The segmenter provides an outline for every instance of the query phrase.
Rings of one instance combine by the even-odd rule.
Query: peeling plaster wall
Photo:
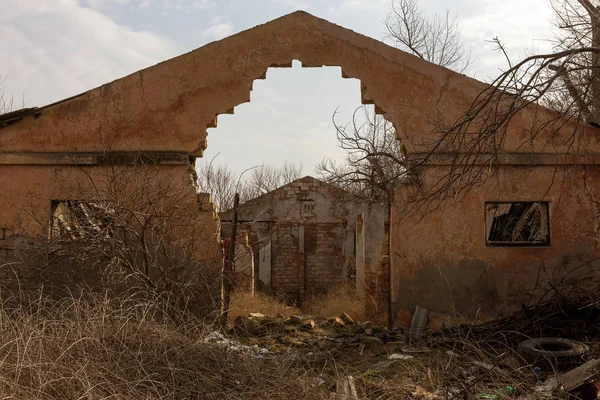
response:
[[[581,279],[594,290],[600,289],[600,263],[594,259],[600,257],[600,228],[598,219],[600,212],[599,192],[600,166],[571,165],[567,166],[501,166],[497,176],[482,186],[472,189],[465,199],[445,202],[443,208],[420,219],[402,215],[412,193],[411,187],[398,188],[396,195],[396,205],[393,211],[392,238],[392,290],[399,322],[407,326],[415,306],[427,308],[434,324],[478,316],[483,319],[506,315],[537,299],[550,288],[548,281],[556,284],[568,274],[567,284]],[[548,201],[550,206],[550,231],[551,245],[544,247],[486,247],[484,201]],[[442,167],[428,169],[430,176],[445,172]]]
[[[22,289],[43,287],[49,291],[59,287],[64,291],[63,284],[75,288],[78,279],[82,278],[81,283],[92,288],[98,287],[102,283],[96,274],[78,278],[78,271],[69,271],[66,265],[53,271],[45,271],[42,267],[46,261],[34,259],[42,252],[49,235],[52,201],[76,200],[93,202],[102,201],[115,202],[118,210],[139,210],[142,202],[151,201],[162,215],[169,215],[170,220],[161,227],[170,234],[161,241],[184,254],[194,254],[200,264],[209,268],[221,261],[221,254],[217,240],[219,224],[208,195],[198,194],[188,178],[188,166],[177,166],[82,166],[0,166],[0,194],[5,200],[5,206],[0,208],[0,234],[0,260],[13,262],[2,264],[8,266],[0,271],[3,287],[9,287],[13,284]],[[53,252],[48,257],[55,257],[61,252]]]

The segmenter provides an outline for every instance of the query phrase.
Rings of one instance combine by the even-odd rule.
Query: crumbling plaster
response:
[[[290,66],[293,59],[300,60],[303,66],[341,66],[343,77],[360,79],[364,104],[375,104],[378,111],[394,124],[409,153],[426,150],[435,138],[433,121],[453,122],[460,117],[476,96],[486,85],[465,76],[432,64],[379,42],[303,12],[296,12],[169,60],[66,100],[42,108],[36,117],[30,116],[18,123],[3,129],[0,145],[4,152],[107,151],[177,151],[199,156],[206,146],[206,128],[216,126],[218,114],[232,113],[235,106],[249,101],[254,79],[264,79],[268,67]],[[514,122],[505,146],[510,147],[521,146],[530,122],[544,120],[544,110],[528,110]],[[598,146],[595,136],[590,136],[589,143]]]
[[[398,316],[403,323],[409,324],[411,312],[416,305],[430,309],[439,323],[446,318],[455,318],[458,312],[467,318],[475,316],[486,318],[509,314],[524,305],[538,300],[542,294],[551,289],[550,283],[558,285],[567,274],[569,284],[582,279],[596,291],[600,278],[600,265],[596,260],[600,255],[598,218],[600,214],[598,186],[600,167],[587,165],[551,166],[502,166],[495,177],[481,186],[472,188],[465,198],[446,200],[439,209],[424,216],[404,216],[403,204],[408,203],[413,190],[409,187],[398,188],[392,218],[392,296],[397,304]],[[550,246],[536,247],[487,247],[485,238],[484,201],[543,201],[550,202]],[[444,173],[444,168],[438,167],[436,172],[431,168],[429,174]]]

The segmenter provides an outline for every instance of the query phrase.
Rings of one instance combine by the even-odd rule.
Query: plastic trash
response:
[[[409,335],[411,339],[421,339],[423,335],[425,327],[427,323],[428,315],[428,310],[417,306],[414,313],[409,331]]]
[[[407,360],[412,359],[415,357],[411,355],[402,354],[398,353],[393,353],[395,354],[391,354],[388,358],[392,360]]]
[[[486,393],[480,393],[478,396],[479,399],[500,399],[500,396],[496,394]]]

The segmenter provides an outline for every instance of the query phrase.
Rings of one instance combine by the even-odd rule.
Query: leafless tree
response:
[[[302,165],[290,162],[286,162],[281,166],[279,167],[267,164],[253,169],[249,177],[244,183],[246,188],[244,200],[251,199],[276,189],[277,188],[295,180],[301,177],[303,168]]]
[[[28,238],[28,245],[11,255],[10,263],[17,277],[26,276],[33,282],[42,284],[45,290],[59,296],[77,294],[83,289],[103,292],[109,297],[164,298],[176,309],[186,309],[201,313],[214,313],[219,302],[222,255],[217,241],[218,225],[214,220],[214,214],[198,196],[192,181],[175,180],[169,171],[155,165],[136,164],[93,168],[82,167],[65,173],[65,179],[78,175],[78,181],[69,196],[70,200],[52,200],[50,226],[42,215],[38,222],[42,228],[39,236]]]
[[[554,40],[554,53],[540,56],[527,62],[523,67],[535,64],[545,67],[539,70],[533,69],[532,74],[533,82],[522,86],[525,91],[537,91],[536,86],[543,88],[539,95],[543,104],[562,113],[580,116],[585,122],[600,124],[600,80],[598,76],[600,64],[600,2],[589,0],[551,0],[551,5],[554,11],[555,23],[560,32]]]
[[[514,64],[507,56],[508,68],[477,96],[462,117],[449,126],[441,124],[437,128],[439,140],[433,145],[430,154],[411,166],[411,170],[416,172],[433,158],[441,154],[447,157],[446,164],[451,165],[446,174],[430,185],[420,197],[420,206],[427,210],[448,196],[456,198],[466,194],[473,187],[495,176],[496,166],[501,163],[502,147],[506,137],[507,128],[513,117],[527,107],[548,106],[559,112],[543,123],[535,123],[530,126],[527,140],[532,142],[544,135],[544,140],[548,142],[560,134],[562,145],[568,149],[575,149],[581,130],[581,123],[600,124],[600,80],[598,76],[600,64],[600,2],[595,0],[553,0],[551,4],[555,12],[559,33],[552,52],[531,55]],[[493,38],[499,49],[506,55],[505,48],[498,38]]]
[[[391,202],[394,187],[399,179],[405,177],[407,172],[402,148],[396,140],[393,126],[371,108],[363,106],[356,110],[350,123],[342,125],[337,122],[334,115],[334,122],[340,147],[348,153],[342,164],[326,158],[317,165],[317,170],[321,178],[353,192],[361,198],[379,202]],[[442,17],[436,14],[432,18],[428,18],[419,7],[417,0],[392,0],[390,12],[385,21],[388,34],[387,39],[392,40],[395,46],[433,63],[462,72],[471,64],[471,54],[461,40],[457,18],[448,12]]]
[[[431,17],[426,16],[418,4],[418,0],[391,0],[391,10],[384,22],[388,32],[386,39],[391,40],[397,48],[408,52],[433,63],[461,72],[465,71],[471,63],[471,54],[461,41],[461,33],[456,16],[447,11],[443,16],[436,14]]]
[[[323,159],[316,167],[319,176],[324,180],[351,192],[359,198],[376,202],[387,203],[391,198],[396,180],[404,173],[404,159],[392,125],[382,117],[369,111],[367,107],[363,106],[355,111],[351,122],[345,125],[338,124],[335,120],[336,113],[333,118],[336,127],[339,146],[347,152],[346,158],[341,162],[328,158]]]
[[[230,209],[233,205],[234,193],[242,191],[237,174],[226,165],[214,165],[215,157],[211,160],[198,163],[198,184],[200,192],[211,194],[212,201],[215,205],[218,211]]]
[[[210,193],[213,201],[218,211],[224,211],[232,208],[235,194],[239,193],[241,202],[257,197],[301,177],[303,165],[285,162],[281,167],[267,165],[253,166],[238,174],[226,165],[218,165],[214,163],[216,157],[209,161],[200,162],[198,166],[198,185],[201,192]]]
[[[13,107],[13,103],[12,98],[10,100],[6,98],[5,97],[4,84],[6,80],[6,78],[0,75],[0,114],[3,114],[11,111]]]
[[[473,188],[495,177],[503,157],[511,156],[503,148],[506,139],[507,129],[514,117],[527,107],[532,113],[545,112],[535,107],[540,105],[554,109],[558,114],[545,114],[544,121],[534,118],[527,131],[527,142],[541,141],[559,143],[565,152],[576,151],[582,129],[581,124],[585,122],[600,127],[600,80],[598,76],[600,63],[600,0],[549,0],[556,17],[556,24],[560,32],[555,39],[553,51],[547,53],[530,55],[515,63],[508,58],[506,49],[498,38],[492,38],[499,50],[506,56],[508,67],[486,88],[479,93],[463,115],[454,122],[439,121],[435,129],[437,139],[431,146],[430,153],[417,159],[411,158],[405,175],[419,188],[415,194],[411,210],[404,209],[404,213],[418,212],[422,214],[443,205],[446,198],[460,199]],[[446,168],[438,170],[435,181],[423,182],[421,172],[431,161],[441,157]]]

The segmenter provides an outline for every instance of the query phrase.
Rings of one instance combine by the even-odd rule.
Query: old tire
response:
[[[524,359],[532,363],[546,362],[556,367],[568,367],[579,362],[585,354],[589,352],[589,347],[583,343],[569,339],[548,337],[531,339],[527,340],[520,343],[518,347],[520,353]]]

